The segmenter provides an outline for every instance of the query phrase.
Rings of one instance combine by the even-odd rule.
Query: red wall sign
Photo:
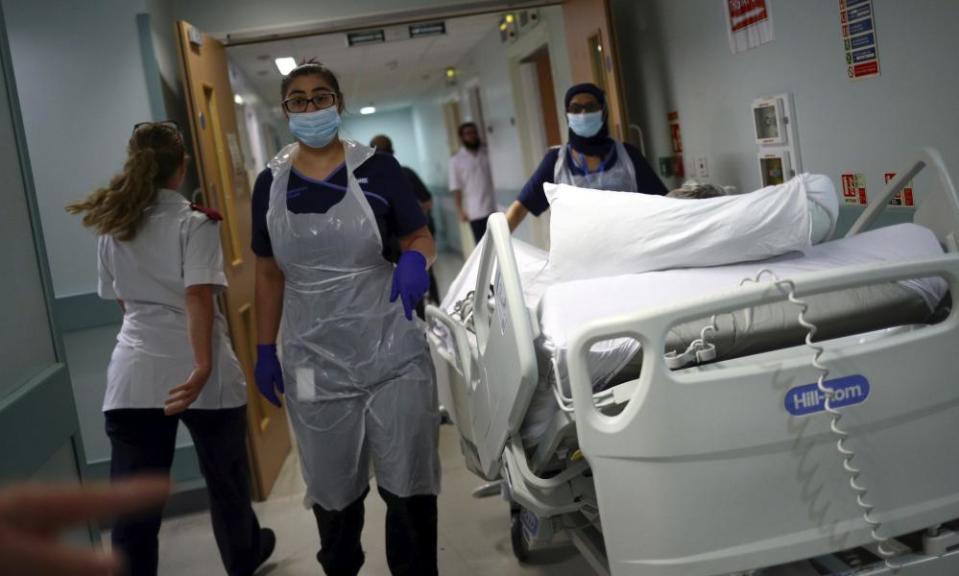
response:
[[[668,113],[667,117],[669,122],[672,142],[672,149],[674,154],[677,155],[681,154],[683,150],[680,128],[678,112],[674,111]]]
[[[727,0],[727,6],[729,13],[731,28],[732,32],[737,32],[750,26],[768,20],[768,12],[765,0]]]
[[[846,173],[841,175],[843,198],[844,204],[864,205],[868,204],[865,179],[864,174]]]
[[[890,201],[890,206],[915,207],[914,193],[911,181],[907,186]],[[896,172],[888,172],[884,174],[884,182],[887,183],[896,176]]]

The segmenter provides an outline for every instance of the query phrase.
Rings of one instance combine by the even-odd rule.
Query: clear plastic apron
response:
[[[554,169],[554,184],[569,184],[577,187],[612,191],[637,192],[635,168],[625,147],[621,142],[614,140],[616,155],[616,163],[607,170],[606,165],[608,158],[604,159],[600,167],[595,173],[581,174],[574,174],[568,163],[569,149],[568,145],[561,146]],[[588,166],[580,166],[584,172],[588,172]],[[574,150],[572,154],[578,154]]]
[[[354,176],[355,169],[375,154],[372,149],[344,139],[348,182],[346,197],[325,213],[297,214],[288,211],[286,194],[297,143],[283,149],[270,164],[273,176],[267,222],[275,260],[285,277],[282,335],[282,358],[287,404],[297,439],[309,498],[329,510],[340,510],[358,498],[367,487],[371,457],[380,487],[402,497],[439,491],[439,466],[437,454],[438,416],[435,384],[424,332],[416,324],[405,319],[400,302],[389,303],[393,266],[383,258],[381,239],[374,214]]]

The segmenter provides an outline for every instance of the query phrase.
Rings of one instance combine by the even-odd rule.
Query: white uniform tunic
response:
[[[155,204],[148,209],[134,239],[128,242],[119,241],[108,235],[98,238],[98,293],[101,298],[123,300],[126,309],[121,330],[109,365],[103,410],[138,408],[163,408],[171,389],[184,383],[194,368],[194,353],[190,342],[185,300],[186,288],[193,285],[211,284],[226,287],[217,223],[201,212],[193,210],[185,199],[175,191],[160,188]],[[235,408],[246,404],[245,378],[231,346],[224,317],[217,308],[214,316],[212,368],[211,376],[191,409]]]
[[[449,190],[461,190],[463,198],[463,209],[468,219],[473,220],[484,219],[497,210],[495,198],[495,189],[493,184],[488,155],[485,148],[481,148],[475,152],[471,152],[462,146],[459,151],[449,159]]]

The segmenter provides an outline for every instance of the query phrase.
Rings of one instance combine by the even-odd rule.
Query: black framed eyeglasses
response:
[[[602,105],[597,102],[592,102],[585,104],[571,103],[567,109],[567,113],[573,114],[592,113],[601,111],[603,109]]]
[[[140,122],[135,124],[133,128],[134,133],[141,128],[147,126],[161,126],[169,128],[174,130],[178,133],[182,132],[181,128],[177,122],[173,120],[163,120],[165,121],[152,122],[154,121]]]
[[[320,92],[311,97],[301,96],[295,96],[288,98],[282,102],[284,109],[289,113],[305,113],[311,102],[317,111],[329,108],[333,106],[337,103],[337,95],[333,92]]]

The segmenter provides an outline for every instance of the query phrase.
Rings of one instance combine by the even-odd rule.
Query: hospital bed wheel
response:
[[[511,537],[512,551],[519,562],[524,563],[528,561],[530,552],[529,545],[524,532],[519,509],[511,512]]]

